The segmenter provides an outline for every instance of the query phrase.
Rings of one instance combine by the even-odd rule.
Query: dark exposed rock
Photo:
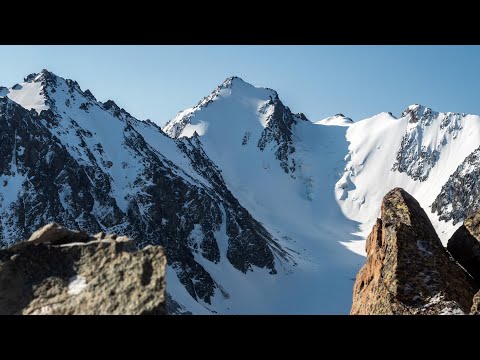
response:
[[[353,123],[353,120],[349,117],[345,116],[343,113],[339,113],[334,116],[337,117],[343,118],[347,121],[351,123]]]
[[[149,246],[137,251],[132,241],[126,237],[101,233],[91,236],[66,229],[56,224],[50,224],[36,232],[29,241],[23,242],[24,246],[15,246],[0,251],[0,314],[133,314],[165,314],[165,279],[166,259],[163,248],[156,246]]]
[[[480,209],[480,184],[478,180],[480,177],[480,146],[470,154],[458,167],[443,186],[439,194],[434,201],[431,207],[432,212],[436,212],[439,216],[440,220],[448,221],[453,220],[453,224],[460,222],[468,216]]]
[[[262,133],[258,142],[258,148],[263,151],[273,140],[276,144],[275,156],[279,160],[281,168],[287,173],[293,173],[296,169],[295,159],[291,155],[295,153],[295,149],[292,137],[292,127],[299,121],[309,121],[302,117],[293,114],[288,107],[284,106],[282,102],[277,98],[272,98],[270,106],[273,106],[273,112],[267,120],[267,124]]]
[[[448,241],[447,248],[452,255],[469,273],[480,285],[480,210],[466,219],[464,223],[453,235]]]
[[[91,103],[85,102],[86,103],[82,103],[79,107],[80,109],[88,112],[88,110],[92,105]]]
[[[180,304],[172,298],[168,292],[165,292],[166,298],[166,313],[169,315],[193,315],[190,311],[186,310],[183,305]]]
[[[94,95],[93,95],[89,89],[85,90],[84,94],[86,98],[92,101],[96,102],[97,100]]]
[[[121,113],[121,108],[112,100],[107,100],[103,105],[104,109],[112,112],[114,116],[119,117]]]
[[[426,214],[417,201],[402,189],[396,188],[385,195],[382,204],[381,218],[377,222],[367,240],[367,261],[358,274],[355,282],[351,314],[469,314],[472,304],[472,299],[478,288],[473,279],[455,262],[442,245]]]

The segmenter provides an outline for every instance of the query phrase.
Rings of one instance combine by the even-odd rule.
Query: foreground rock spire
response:
[[[426,214],[415,199],[401,188],[395,188],[386,194],[382,203],[381,214],[367,240],[366,246],[367,254],[367,262],[358,273],[354,287],[351,314],[468,314],[471,310],[473,299],[478,287],[471,276],[460,267],[444,248]]]

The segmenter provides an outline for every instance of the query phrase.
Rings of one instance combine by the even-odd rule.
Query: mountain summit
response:
[[[295,164],[288,156],[295,151],[292,145],[292,126],[301,121],[308,121],[303,114],[293,114],[280,100],[276,91],[268,88],[257,88],[237,77],[229,77],[209,95],[201,100],[195,107],[187,109],[177,114],[177,116],[166,124],[162,129],[172,138],[191,137],[195,132],[200,136],[209,140],[201,140],[206,142],[229,143],[245,147],[250,147],[252,143],[262,151],[271,144],[275,149],[276,156],[285,172],[295,171]]]

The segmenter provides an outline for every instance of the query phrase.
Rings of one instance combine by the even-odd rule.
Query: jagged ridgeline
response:
[[[138,120],[111,100],[100,102],[87,90],[82,90],[77,82],[64,79],[44,70],[9,88],[0,87],[0,243],[6,246],[29,237],[34,230],[54,220],[71,229],[82,229],[92,233],[102,231],[130,236],[141,249],[148,244],[163,244],[168,259],[166,304],[173,313],[348,313],[351,307],[352,280],[365,260],[365,240],[377,219],[383,197],[393,188],[403,187],[419,202],[444,247],[466,216],[478,210],[479,172],[480,116],[438,111],[417,104],[409,106],[397,117],[386,111],[367,119],[352,119],[342,113],[314,122],[290,109],[275,90],[254,86],[237,77],[230,77],[196,105],[180,112],[162,128],[152,122]]]
[[[175,272],[181,284],[193,298],[208,305],[214,295],[229,297],[203,264],[228,264],[242,273],[265,268],[273,277],[285,254],[272,235],[242,207],[226,186],[220,172],[204,152],[198,138],[175,140],[165,135],[159,127],[150,121],[139,121],[110,100],[104,103],[97,101],[89,90],[83,91],[77,82],[64,79],[44,70],[40,73],[29,75],[22,84],[0,89],[0,219],[0,243],[5,246],[29,237],[34,230],[50,222],[58,222],[71,229],[82,229],[94,234],[101,231],[126,235],[136,240],[140,248],[148,244],[159,244],[165,247],[170,268]]]

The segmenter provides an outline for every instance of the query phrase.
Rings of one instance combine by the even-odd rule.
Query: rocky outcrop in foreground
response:
[[[358,273],[354,287],[351,314],[467,314],[471,311],[474,295],[478,290],[478,286],[470,275],[462,269],[444,248],[426,214],[415,199],[401,188],[395,188],[385,195],[382,204],[381,215],[366,242],[367,262]]]
[[[91,236],[84,232],[72,231],[57,224],[52,223],[35,232],[28,241],[18,243],[6,249],[0,250],[0,314],[165,314],[165,275],[166,259],[163,248],[158,246],[148,246],[140,250],[136,250],[133,241],[126,237],[101,233]]]

